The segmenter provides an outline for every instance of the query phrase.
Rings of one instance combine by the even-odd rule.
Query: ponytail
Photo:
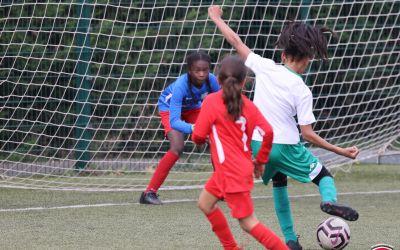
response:
[[[224,103],[226,106],[228,114],[232,117],[235,122],[240,116],[242,112],[243,99],[242,98],[242,87],[241,82],[240,82],[235,78],[231,76],[229,76],[229,77],[225,79],[223,85],[222,83],[223,97]]]
[[[242,89],[245,78],[247,73],[247,69],[243,61],[237,56],[227,56],[221,63],[219,68],[218,77],[220,83],[222,88],[223,93],[223,97],[224,103],[226,107],[228,115],[235,121],[241,116],[243,107]]]

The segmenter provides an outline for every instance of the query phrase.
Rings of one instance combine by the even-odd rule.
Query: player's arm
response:
[[[255,178],[259,178],[263,175],[264,171],[264,166],[268,159],[272,148],[273,136],[273,131],[272,127],[266,120],[256,106],[254,104],[254,113],[252,116],[255,120],[255,133],[261,134],[263,138],[261,146],[259,151],[254,161],[253,160]]]
[[[228,26],[222,18],[222,10],[220,6],[216,5],[213,5],[208,8],[208,13],[210,18],[216,25],[225,38],[236,50],[239,56],[244,60],[246,60],[251,51],[242,41],[238,35]]]
[[[174,88],[173,94],[171,98],[170,105],[170,122],[171,128],[172,128],[183,133],[188,134],[192,133],[192,124],[186,122],[182,120],[181,121],[182,101],[185,95],[185,91],[181,88],[178,86]]]
[[[209,100],[208,96],[207,96],[204,101],[201,109],[196,121],[192,134],[192,141],[196,144],[203,144],[207,141],[208,137],[211,132],[211,127],[213,123],[213,118],[212,105],[213,104],[208,101]]]
[[[307,125],[300,125],[300,128],[303,138],[310,143],[335,153],[352,159],[355,159],[359,153],[359,149],[355,146],[344,148],[339,147],[328,142],[317,134],[314,131],[311,125],[311,124]]]
[[[312,111],[313,104],[312,95],[310,91],[306,89],[305,85],[298,85],[304,87],[298,89],[294,89],[297,115],[298,120],[301,132],[303,139],[317,146],[343,156],[350,158],[355,159],[359,152],[359,150],[355,146],[347,148],[342,148],[334,145],[328,142],[317,134],[314,131],[311,124],[315,122],[315,118]]]

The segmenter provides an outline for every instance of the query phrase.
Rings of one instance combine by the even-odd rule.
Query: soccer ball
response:
[[[336,217],[330,217],[318,225],[316,233],[318,242],[321,247],[326,250],[339,250],[345,248],[348,244],[350,240],[350,231],[349,227],[347,223],[341,219]]]

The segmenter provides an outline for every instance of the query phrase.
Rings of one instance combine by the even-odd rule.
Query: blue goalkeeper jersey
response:
[[[192,132],[192,128],[191,124],[187,123],[181,119],[181,112],[195,109],[200,108],[203,100],[207,94],[212,92],[216,92],[220,89],[220,85],[218,84],[217,79],[214,74],[209,73],[209,79],[211,90],[206,82],[199,88],[193,85],[190,91],[188,80],[188,74],[184,74],[177,79],[164,90],[161,94],[158,101],[158,108],[160,112],[166,111],[170,111],[170,127],[183,133],[189,134]]]

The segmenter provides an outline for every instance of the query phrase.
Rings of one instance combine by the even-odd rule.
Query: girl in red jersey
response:
[[[250,234],[266,248],[275,250],[288,249],[278,236],[264,225],[258,221],[253,212],[253,206],[251,196],[251,191],[253,187],[253,172],[257,179],[263,174],[263,165],[267,162],[272,145],[273,133],[272,128],[252,102],[241,93],[246,78],[247,70],[242,60],[236,56],[229,56],[221,62],[218,78],[222,90],[207,96],[204,101],[192,135],[192,140],[197,144],[205,143],[209,136],[211,155],[215,171],[206,184],[199,197],[198,206],[206,216],[212,225],[212,229],[219,239],[224,249],[239,249],[230,229],[222,210],[216,205],[218,201],[224,199],[231,211],[231,215],[238,220],[242,229]],[[252,134],[256,128],[264,136],[261,148],[254,162],[252,160],[250,142]]]

